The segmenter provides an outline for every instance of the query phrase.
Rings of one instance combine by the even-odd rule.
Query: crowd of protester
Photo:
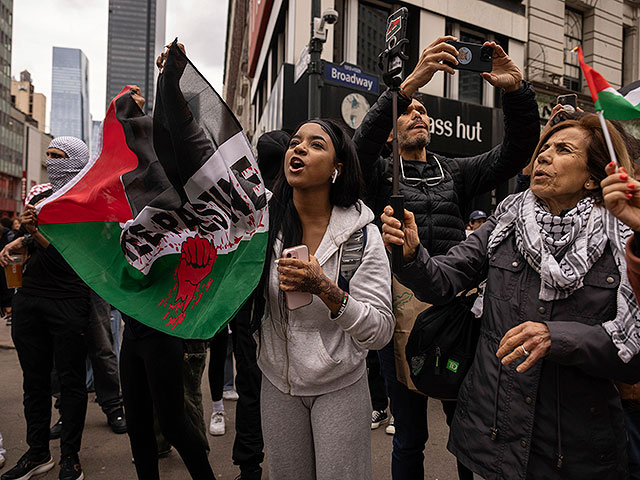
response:
[[[534,90],[504,50],[494,42],[484,44],[494,50],[493,70],[481,76],[500,92],[505,134],[500,144],[479,156],[451,159],[430,151],[430,117],[415,93],[441,71],[453,76],[458,52],[445,35],[424,49],[416,66],[399,88],[397,119],[392,116],[392,92],[383,92],[353,136],[334,119],[308,119],[291,132],[268,132],[257,141],[257,158],[270,196],[267,256],[259,285],[233,320],[210,341],[186,340],[162,333],[123,313],[124,331],[120,339],[120,314],[89,289],[37,227],[37,204],[66,185],[90,161],[86,144],[73,137],[55,137],[46,153],[50,183],[32,189],[17,226],[9,218],[2,219],[0,263],[5,266],[15,255],[27,257],[21,287],[14,291],[1,283],[0,307],[11,332],[23,374],[24,412],[29,449],[0,479],[25,480],[54,468],[48,441],[61,438],[60,480],[85,479],[79,456],[87,404],[87,371],[90,364],[97,399],[114,434],[128,434],[138,479],[160,479],[158,459],[175,446],[192,479],[214,479],[206,431],[215,436],[227,433],[223,399],[237,400],[233,460],[240,470],[239,479],[262,479],[263,461],[270,479],[372,479],[371,430],[384,425],[394,441],[390,470],[393,480],[424,479],[424,449],[429,436],[426,397],[411,380],[412,369],[404,355],[409,333],[429,306],[451,305],[462,292],[477,291],[472,310],[480,327],[473,362],[455,398],[440,399],[450,430],[448,450],[456,456],[459,479],[640,479],[640,307],[640,183],[636,178],[639,144],[617,121],[604,124],[597,115],[556,107],[542,132]],[[489,213],[468,208],[474,198],[517,176],[516,190]],[[397,121],[400,185],[406,208],[397,220],[391,207],[393,159],[387,148]],[[213,412],[208,425],[204,418],[201,384],[209,348],[208,376]],[[395,245],[402,249],[402,268],[392,273],[388,254]],[[61,418],[52,424],[51,397],[55,395]],[[144,104],[139,88],[129,92],[141,110]],[[0,468],[6,461],[0,434]],[[230,349],[235,353],[235,388]],[[403,309],[393,302],[408,297]],[[192,120],[185,108],[184,125]],[[157,59],[160,71],[167,56]]]

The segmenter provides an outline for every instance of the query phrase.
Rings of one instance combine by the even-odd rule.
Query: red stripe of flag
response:
[[[123,126],[116,117],[116,100],[129,92],[131,86],[126,86],[110,103],[103,125],[103,148],[101,154],[90,169],[68,192],[44,206],[38,216],[39,222],[43,224],[52,224],[94,222],[126,222],[132,218],[132,211],[126,197],[124,187],[121,180],[122,175],[137,168],[138,164],[138,158],[127,146]]]
[[[611,88],[608,82],[601,74],[585,63],[585,62],[582,50],[579,45],[577,48],[579,62],[583,73],[587,82],[594,103],[597,101],[599,92],[607,88]]]

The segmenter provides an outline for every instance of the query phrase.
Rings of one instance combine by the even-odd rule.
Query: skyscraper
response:
[[[50,129],[53,136],[69,135],[80,138],[90,147],[91,138],[91,128],[89,107],[88,60],[84,53],[79,49],[53,47],[53,56]]]
[[[38,126],[43,133],[45,130],[46,103],[46,97],[41,93],[35,92],[30,73],[26,69],[20,73],[20,80],[11,79],[11,96],[12,102],[16,108],[25,113],[32,116],[34,120],[38,121]]]
[[[136,84],[141,88],[143,95],[146,99],[145,111],[150,114],[153,106],[156,74],[155,61],[158,54],[163,50],[165,39],[166,7],[166,0],[109,0],[108,46],[107,59],[107,91],[106,106],[118,94],[125,85]]]
[[[13,0],[0,0],[0,215],[6,215],[13,216],[19,210],[20,186],[20,181],[23,169],[22,163],[23,159],[24,125],[11,116],[10,88],[11,84],[10,72],[11,68],[11,57]]]

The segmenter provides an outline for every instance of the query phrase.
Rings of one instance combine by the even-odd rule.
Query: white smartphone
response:
[[[309,305],[313,299],[313,294],[306,292],[285,292],[285,302],[288,310],[294,310]],[[282,258],[291,258],[305,261],[309,261],[308,247],[305,245],[300,245],[288,248],[283,250],[282,254]]]

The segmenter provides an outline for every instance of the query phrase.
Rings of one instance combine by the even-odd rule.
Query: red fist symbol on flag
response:
[[[182,322],[186,314],[187,307],[192,303],[197,304],[202,295],[200,288],[203,281],[211,272],[217,257],[217,253],[212,241],[196,235],[187,239],[182,245],[180,260],[174,275],[176,284],[169,294],[170,299],[173,292],[177,288],[175,303],[169,304],[170,311],[165,315],[165,319],[173,312],[167,325],[172,325],[172,329]],[[205,287],[207,291],[211,283],[211,279]]]

